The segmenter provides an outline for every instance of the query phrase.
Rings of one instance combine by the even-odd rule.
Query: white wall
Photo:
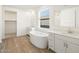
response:
[[[61,27],[60,24],[60,16],[59,15],[62,10],[68,8],[77,7],[75,6],[70,6],[58,5],[53,5],[49,6],[47,6],[48,8],[49,7],[50,11],[50,22],[49,20],[50,24],[50,28],[49,29],[41,28],[42,29],[45,31],[46,30],[62,30],[60,31],[65,30],[69,29],[65,27]],[[36,21],[34,21],[38,23],[35,24],[37,24],[36,28],[37,26],[39,29],[40,24],[39,26],[40,21],[39,16],[40,8],[41,9],[46,6],[42,6],[38,9],[37,10],[36,16],[37,14],[38,16],[36,17],[38,17]]]
[[[37,13],[38,11],[37,10],[33,10],[31,16],[32,14],[31,19],[32,17],[31,22],[31,27],[37,27],[38,25],[37,26],[38,22],[38,17]]]
[[[27,30],[28,27],[32,27],[36,26],[36,21],[35,23],[36,19],[36,15],[34,11],[35,10],[24,10],[16,8],[6,7],[4,7],[4,10],[11,11],[13,11],[17,13],[17,36],[25,35],[28,31]],[[4,15],[4,17],[5,17],[5,16]],[[10,21],[10,18],[9,19]],[[7,23],[7,25],[8,25],[8,24]]]
[[[51,30],[53,30],[54,24],[54,10],[52,6],[42,6],[38,9],[37,9],[36,13],[37,17],[37,20],[34,22],[38,22],[36,24],[37,31],[38,30],[45,32]],[[41,9],[42,11],[42,7],[43,9],[48,8],[49,8],[49,19],[50,17],[49,24],[50,28],[40,28],[40,17],[39,13]]]
[[[0,44],[2,42],[2,38],[3,32],[3,25],[2,14],[2,6],[0,4]]]
[[[9,10],[17,12],[17,36],[24,35],[27,33],[27,27],[34,27],[38,28],[39,26],[39,14],[38,16],[39,10],[41,8],[29,10],[23,10],[9,7],[6,7],[3,9],[8,10]],[[58,20],[60,20],[58,15],[60,12],[62,10],[66,8],[69,8],[73,6],[61,6],[57,5],[59,6],[50,6],[50,30],[53,30],[55,28],[59,30],[60,29],[66,29],[61,27],[57,25],[61,24],[60,23],[60,21]]]

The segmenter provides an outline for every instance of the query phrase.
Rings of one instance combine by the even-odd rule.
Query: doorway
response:
[[[17,13],[13,11],[7,11],[6,9],[5,14],[5,38],[9,38],[16,37],[17,29]]]

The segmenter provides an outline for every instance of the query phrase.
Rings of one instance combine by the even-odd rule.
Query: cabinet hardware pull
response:
[[[64,42],[64,47],[66,47],[66,44]]]
[[[66,48],[68,48],[68,44],[66,44]]]

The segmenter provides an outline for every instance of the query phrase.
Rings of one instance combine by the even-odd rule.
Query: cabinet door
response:
[[[65,9],[60,12],[60,26],[67,27],[75,27],[75,8],[68,8],[70,9]]]
[[[49,38],[48,43],[49,46],[48,47],[53,50],[54,50],[54,33],[50,33],[49,36],[48,40]]]
[[[49,40],[48,42],[49,46],[48,47],[53,50],[54,50],[54,41]]]
[[[62,53],[66,52],[65,51],[65,44],[63,40],[61,39],[55,38],[55,52]]]
[[[75,44],[69,43],[68,43],[66,48],[66,52],[69,53],[79,53],[79,46]]]

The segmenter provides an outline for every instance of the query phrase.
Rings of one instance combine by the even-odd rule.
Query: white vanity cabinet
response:
[[[79,39],[69,37],[57,34],[55,36],[55,52],[62,53],[79,53]]]
[[[54,50],[55,50],[54,45],[54,33],[50,33],[48,39],[48,48]]]

